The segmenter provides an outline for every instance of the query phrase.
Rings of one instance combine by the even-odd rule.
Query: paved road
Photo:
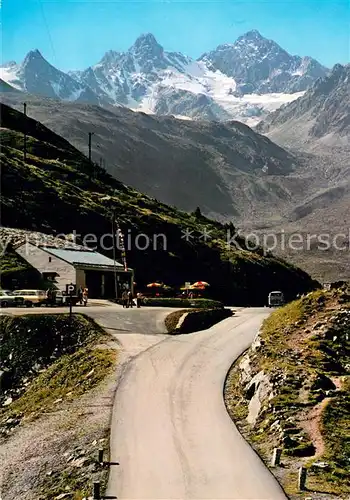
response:
[[[238,309],[235,316],[224,321],[209,330],[189,335],[171,337],[164,334],[164,318],[172,309],[161,308],[123,309],[119,306],[106,304],[74,308],[74,312],[82,312],[89,315],[114,335],[123,346],[122,373],[117,392],[112,419],[111,444],[111,460],[120,462],[120,466],[111,468],[108,495],[124,499],[148,499],[157,500],[184,499],[239,500],[285,499],[284,494],[273,477],[236,429],[228,415],[223,401],[222,390],[226,374],[231,364],[252,342],[264,317],[269,313],[264,309]],[[54,313],[67,312],[67,309],[34,308],[29,310],[7,309],[1,313],[20,314]]]
[[[101,301],[96,305],[92,302],[87,307],[77,306],[73,308],[73,313],[82,313],[91,317],[104,328],[112,333],[118,334],[123,332],[125,333],[154,334],[165,333],[165,328],[164,323],[165,317],[175,309],[158,307],[145,307],[138,309],[136,307],[125,309],[118,305],[110,303],[107,301]],[[5,308],[1,310],[1,314],[23,315],[26,314],[53,314],[68,313],[68,307],[62,307],[52,308],[44,307],[22,308]]]
[[[263,319],[268,313],[262,309],[245,309],[207,331],[176,337],[167,337],[130,359],[125,365],[118,389],[112,420],[111,447],[111,460],[121,462],[119,467],[112,467],[107,494],[122,499],[150,499],[154,500],[187,499],[245,499],[284,499],[284,494],[273,477],[236,429],[228,415],[223,401],[222,390],[226,374],[233,360],[251,344]]]

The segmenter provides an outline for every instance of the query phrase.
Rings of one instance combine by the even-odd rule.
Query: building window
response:
[[[50,258],[49,256],[49,262],[53,261],[52,260],[51,256]]]

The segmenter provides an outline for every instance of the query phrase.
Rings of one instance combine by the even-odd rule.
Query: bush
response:
[[[174,333],[178,324],[179,321],[182,316],[187,313],[191,311],[187,310],[180,310],[170,313],[165,319],[165,325],[168,333]]]
[[[209,299],[193,299],[171,298],[145,298],[143,302],[145,306],[163,307],[186,308],[209,309],[214,309],[216,308],[223,309],[223,305],[221,302]]]
[[[167,316],[165,322],[168,332],[172,334],[185,334],[208,329],[215,324],[233,315],[231,309],[219,308],[214,309],[211,309],[191,311],[176,311]],[[180,319],[185,314],[187,314],[179,329],[176,328]]]

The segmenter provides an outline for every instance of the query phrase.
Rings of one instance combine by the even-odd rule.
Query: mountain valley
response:
[[[349,117],[350,87],[349,65],[337,65],[330,71],[311,59],[291,56],[272,41],[266,40],[255,30],[239,38],[235,44],[222,46],[194,61],[178,53],[166,53],[151,34],[142,35],[127,53],[108,52],[99,65],[80,73],[60,74],[53,66],[48,69],[51,78],[60,80],[59,95],[46,86],[39,92],[32,68],[48,65],[38,51],[27,56],[25,63],[20,68],[14,63],[7,64],[5,70],[8,82],[1,80],[1,100],[21,112],[25,99],[28,114],[63,137],[84,154],[88,155],[88,135],[92,133],[92,161],[104,168],[116,179],[160,201],[190,212],[198,207],[208,216],[224,222],[231,221],[243,232],[278,239],[300,233],[304,243],[311,234],[319,235],[327,233],[329,240],[339,239],[341,250],[332,245],[325,253],[315,242],[298,250],[278,245],[274,250],[280,255],[305,268],[320,280],[350,279],[345,248],[349,248],[350,209]],[[220,104],[201,91],[193,92],[181,87],[191,71],[190,81],[196,86],[203,75],[203,64],[210,73],[210,81],[220,92],[227,88],[230,79],[234,79],[231,96],[236,99],[252,99],[255,94],[262,100],[276,91],[286,96],[286,92],[293,92],[293,101],[264,116],[254,129],[230,118],[231,113],[222,108],[217,116]],[[154,85],[160,85],[163,93],[156,101],[154,111],[160,116],[130,109],[130,95],[138,107],[148,92],[150,81],[143,79],[146,73]],[[136,70],[143,83],[137,84],[127,79]],[[168,96],[181,118],[170,116]],[[123,85],[121,73],[116,80],[113,72],[117,66],[123,67]],[[175,72],[169,71],[169,65],[175,68],[179,87],[173,86]],[[117,95],[110,79],[120,82]],[[43,85],[47,79],[44,72],[39,78]],[[191,111],[180,108],[185,102],[191,107]],[[102,93],[100,84],[102,80],[106,83]],[[15,72],[17,80],[8,77]],[[160,74],[168,79],[159,81]]]

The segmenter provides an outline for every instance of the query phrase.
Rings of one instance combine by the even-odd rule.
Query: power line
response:
[[[57,59],[55,51],[51,34],[47,20],[44,10],[43,5],[41,0],[38,0],[40,7],[43,19],[47,32],[53,55],[55,62],[56,66],[57,64]]]

